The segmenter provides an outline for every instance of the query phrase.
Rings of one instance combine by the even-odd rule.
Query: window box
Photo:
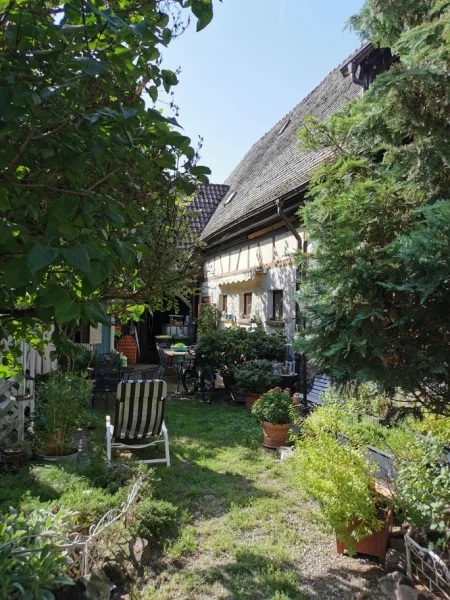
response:
[[[277,328],[281,328],[285,326],[285,324],[284,320],[280,320],[268,319],[267,318],[266,323],[269,327]]]

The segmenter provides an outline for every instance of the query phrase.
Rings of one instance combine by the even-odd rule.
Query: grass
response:
[[[278,461],[274,453],[268,453],[261,448],[262,431],[252,416],[244,410],[218,404],[207,405],[192,399],[169,400],[166,415],[171,451],[172,467],[158,467],[156,496],[176,506],[180,513],[177,529],[165,543],[163,551],[158,555],[148,572],[148,585],[133,592],[133,599],[148,600],[196,599],[271,600],[302,600],[299,566],[304,551],[299,526],[307,517],[296,492],[289,486],[291,461]]]

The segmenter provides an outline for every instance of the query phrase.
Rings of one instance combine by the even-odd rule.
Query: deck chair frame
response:
[[[117,389],[115,420],[115,425],[111,425],[110,416],[106,416],[106,430],[107,462],[111,464],[112,449],[119,449],[133,451],[164,443],[165,458],[144,460],[140,461],[145,464],[151,464],[164,463],[170,467],[170,458],[168,432],[164,420],[164,411],[167,392],[167,383],[161,380],[130,380],[121,382]]]

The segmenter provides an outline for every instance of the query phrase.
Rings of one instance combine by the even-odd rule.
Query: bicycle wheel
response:
[[[197,388],[197,375],[195,369],[189,369],[184,371],[182,378],[182,383],[183,387],[187,394],[192,395],[196,392]]]
[[[202,398],[204,402],[209,404],[212,403],[214,388],[215,390],[215,379],[213,371],[203,371],[201,377],[201,388]]]

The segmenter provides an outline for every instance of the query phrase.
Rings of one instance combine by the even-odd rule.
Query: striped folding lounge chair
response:
[[[161,443],[164,444],[165,458],[140,461],[144,463],[165,463],[170,466],[168,433],[164,421],[164,410],[167,391],[167,383],[161,380],[132,380],[130,381],[123,381],[118,385],[117,394],[114,426],[111,425],[109,415],[106,419],[107,461],[111,463],[111,449],[126,449],[131,451],[144,448]]]

